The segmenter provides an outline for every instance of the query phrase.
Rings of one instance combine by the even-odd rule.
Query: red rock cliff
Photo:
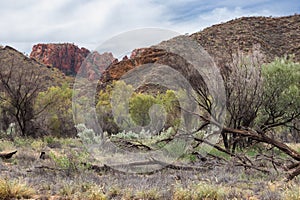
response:
[[[29,58],[33,58],[42,63],[46,65],[55,67],[59,69],[67,75],[76,75],[83,61],[88,55],[90,52],[88,49],[84,48],[80,48],[76,45],[67,43],[62,43],[64,44],[38,44],[33,46],[32,51]]]

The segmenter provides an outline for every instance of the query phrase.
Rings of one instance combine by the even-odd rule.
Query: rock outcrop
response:
[[[51,66],[59,69],[67,75],[76,75],[83,61],[90,53],[89,49],[84,48],[80,48],[77,46],[73,44],[67,43],[63,43],[65,44],[38,44],[33,46],[32,51],[30,55],[30,58],[32,58],[48,66]]]
[[[89,54],[82,63],[80,69],[76,72],[79,73],[81,77],[86,77],[91,80],[95,80],[98,76],[98,78],[102,76],[101,75],[111,63],[116,63],[117,61],[118,60],[113,57],[112,53],[108,53],[106,52],[102,54],[100,54],[96,51]]]

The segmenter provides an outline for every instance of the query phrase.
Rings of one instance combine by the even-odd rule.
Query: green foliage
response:
[[[67,154],[63,154],[63,155],[52,152],[49,154],[51,158],[54,162],[56,166],[63,170],[67,170],[65,171],[69,173],[76,172],[77,172],[81,170],[85,170],[90,166],[82,163],[87,163],[87,162],[89,155],[87,151],[79,151],[81,152],[75,151],[71,151]]]
[[[16,147],[26,147],[31,146],[32,140],[32,139],[24,137],[17,137],[15,138],[14,139],[14,143]]]
[[[112,107],[112,111],[114,118],[114,120],[118,126],[122,129],[126,129],[132,127],[133,123],[129,115],[129,100],[131,96],[133,93],[133,88],[131,85],[127,85],[125,82],[121,81],[115,81],[113,87],[114,87],[110,95],[110,100]]]
[[[177,126],[180,121],[179,113],[180,115],[179,104],[177,98],[174,92],[168,89],[165,93],[160,93],[155,96],[144,93],[137,93],[133,91],[133,87],[121,81],[115,81],[111,86],[107,86],[106,89],[99,92],[98,100],[96,108],[99,122],[104,131],[108,132],[111,134],[115,134],[123,130],[127,130],[137,126],[146,126],[151,125],[155,130],[172,126],[173,127]]]
[[[271,63],[263,66],[262,70],[262,74],[264,81],[264,103],[261,112],[260,120],[264,122],[266,126],[276,123],[286,122],[293,118],[297,116],[299,117],[300,111],[299,109],[300,105],[300,64],[292,61],[293,57],[289,58],[286,57],[282,58],[277,58]]]
[[[129,105],[130,109],[130,115],[132,119],[136,124],[140,126],[144,126],[149,125],[150,121],[149,111],[152,106],[159,103],[157,99],[151,95],[139,93],[140,94],[135,94],[131,97]]]
[[[113,85],[109,85],[104,89],[106,90],[100,90],[98,97],[98,103],[97,101],[96,109],[98,121],[103,131],[106,131],[111,134],[115,134],[119,132],[119,128],[117,124],[116,125],[115,117],[118,113],[113,113],[111,101],[113,87],[118,83],[115,81],[111,84]],[[116,92],[114,95],[116,99],[115,101],[119,100],[123,97],[118,97]],[[117,108],[114,109],[115,112],[119,109],[124,110],[121,103],[121,107]]]
[[[143,133],[145,132],[144,129],[143,129],[140,134],[136,133],[132,131],[127,131],[123,130],[123,131],[115,135],[114,136],[114,137],[124,139],[140,139],[146,137],[147,137],[147,135]]]
[[[36,102],[35,106],[37,110],[46,105],[46,112],[40,116],[40,120],[39,123],[43,124],[43,127],[46,127],[46,131],[49,131],[51,135],[62,136],[69,136],[74,135],[75,131],[73,122],[72,105],[72,89],[67,86],[69,85],[65,84],[60,87],[57,86],[48,88],[48,90],[44,92],[40,92],[37,98],[37,102]]]
[[[165,127],[172,127],[177,128],[181,121],[180,114],[180,108],[179,101],[183,102],[185,101],[181,98],[185,98],[182,91],[176,92],[176,95],[175,92],[171,90],[168,90],[164,93],[160,93],[157,97],[157,99],[159,99],[160,104],[164,106],[163,107],[166,113],[167,113],[166,118],[166,122]]]
[[[97,144],[101,142],[101,137],[95,134],[95,133],[92,129],[88,129],[84,124],[79,124],[77,125],[76,126],[76,127],[78,134],[77,134],[78,136],[84,144]]]
[[[299,108],[300,102],[300,87],[299,89],[300,84],[299,80],[300,80],[300,63],[294,63],[291,59],[283,58],[278,58],[273,62],[264,66],[263,69],[262,74],[264,78],[264,94],[266,100],[270,100],[267,109],[277,108],[278,112],[283,110],[288,111],[294,110],[295,108]]]
[[[74,170],[76,167],[75,163],[72,163],[68,157],[64,155],[60,156],[55,154],[51,152],[50,151],[50,156],[54,161],[57,166],[63,169],[70,169]]]

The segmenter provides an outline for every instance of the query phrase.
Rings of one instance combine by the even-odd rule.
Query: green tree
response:
[[[155,95],[134,92],[133,87],[122,81],[116,81],[112,84],[99,92],[97,105],[96,107],[98,119],[103,131],[106,131],[111,134],[115,134],[122,130],[130,129],[139,126],[145,127],[151,125],[156,127],[156,131],[158,127],[165,128],[177,126],[180,121],[180,113],[178,100],[174,92],[168,89],[165,93],[159,93]]]
[[[69,85],[65,84],[61,87],[57,86],[51,86],[48,90],[44,92],[40,92],[37,98],[37,101],[35,105],[35,109],[39,109],[44,105],[49,104],[46,110],[40,118],[39,123],[44,127],[46,133],[58,136],[76,136],[76,130],[74,126],[72,110],[72,89],[67,86]]]
[[[183,95],[180,93],[184,93],[181,91],[176,93],[172,90],[168,90],[164,93],[161,93],[156,96],[158,97],[156,97],[163,107],[164,108],[167,115],[166,117],[166,121],[165,128],[172,127],[177,128],[182,119],[183,120],[180,115],[181,113],[179,102],[180,98],[182,98],[184,99]],[[191,123],[192,120],[187,120],[188,122],[186,123]],[[178,96],[175,95],[177,94]]]
[[[119,132],[119,128],[115,122],[113,117],[111,104],[110,102],[111,88],[109,85],[106,89],[106,91],[102,90],[99,92],[97,106],[96,104],[96,109],[98,121],[103,131],[105,131],[109,133],[110,134],[115,134]]]
[[[136,124],[140,126],[144,126],[149,125],[150,121],[150,117],[149,112],[150,108],[155,104],[159,104],[159,103],[158,99],[157,99],[151,95],[147,94],[146,94],[139,93],[135,94],[131,97],[129,107],[130,105],[130,115],[132,119]]]
[[[245,130],[249,129],[254,130],[263,135],[277,127],[283,127],[296,128],[295,123],[299,119],[300,111],[300,97],[299,92],[300,68],[300,64],[292,61],[293,57],[276,58],[274,61],[268,64],[263,64],[263,56],[256,50],[247,54],[243,53],[238,53],[232,57],[231,72],[224,75],[227,103],[226,102],[227,118],[225,123],[225,127],[238,130]],[[241,136],[237,133],[223,129],[221,133],[223,138],[224,146],[234,152],[237,146],[243,147],[250,142],[247,138]]]
[[[282,58],[276,58],[272,63],[264,65],[262,69],[262,74],[264,82],[263,93],[263,104],[260,110],[260,117],[259,121],[260,125],[260,129],[264,132],[272,128],[280,126],[293,126],[293,121],[297,119],[299,120],[300,112],[300,64],[292,61],[293,57],[292,56],[289,58],[286,57]]]

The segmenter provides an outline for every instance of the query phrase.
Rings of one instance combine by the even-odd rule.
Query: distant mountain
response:
[[[90,53],[89,49],[84,48],[80,48],[77,46],[73,44],[67,43],[64,43],[60,44],[38,44],[33,46],[32,51],[30,54],[30,58],[33,58],[42,63],[46,65],[54,67],[59,69],[67,75],[76,75],[81,65],[84,60]]]
[[[96,73],[103,72],[106,67],[102,65],[106,65],[116,60],[111,53],[106,53],[100,54],[97,52],[91,52],[84,47],[80,48],[76,45],[68,43],[62,43],[56,44],[50,43],[52,44],[40,44],[34,45],[30,54],[30,58],[34,59],[48,66],[56,68],[60,70],[65,74],[69,76],[75,76],[79,71],[83,75],[91,79],[93,79]]]
[[[222,69],[226,69],[233,53],[240,51],[248,52],[254,46],[259,47],[261,52],[265,55],[265,62],[271,62],[275,57],[279,57],[290,54],[295,54],[295,59],[300,62],[300,15],[292,15],[294,16],[278,17],[244,17],[220,24],[212,26],[189,36],[191,38],[196,40],[212,57],[217,64]],[[67,75],[76,75],[83,61],[91,51],[84,48],[80,48],[73,44],[64,43],[66,44],[38,44],[33,47],[30,57],[35,59],[40,62],[59,69]],[[103,67],[101,66],[97,70],[104,73],[103,81],[108,81],[120,78],[123,74],[137,66],[148,63],[159,63],[173,66],[177,66],[180,59],[174,59],[174,55],[170,55],[163,51],[152,47],[133,50],[131,58],[118,61],[110,54],[105,54],[105,59],[107,62],[115,61],[103,72]],[[92,77],[96,72],[87,67],[86,69],[80,69],[86,71],[88,77]],[[99,54],[91,56],[94,60],[99,59]]]
[[[270,62],[276,57],[281,57],[285,55],[294,54],[296,61],[300,61],[300,15],[274,18],[270,17],[245,17],[233,20],[207,28],[202,31],[193,34],[188,37],[196,40],[212,57],[221,71],[228,69],[231,58],[233,54],[239,51],[247,52],[252,50],[253,46],[256,46],[265,57],[265,62]],[[191,82],[191,83],[198,78],[193,76],[192,68],[179,56],[172,54],[160,49],[156,49],[155,46],[148,48],[143,48],[134,50],[130,59],[111,64],[104,73],[102,80],[103,86],[114,80],[118,79],[124,74],[138,66],[149,63],[157,63],[167,65],[177,70]],[[172,39],[166,42],[172,43],[175,39]]]

